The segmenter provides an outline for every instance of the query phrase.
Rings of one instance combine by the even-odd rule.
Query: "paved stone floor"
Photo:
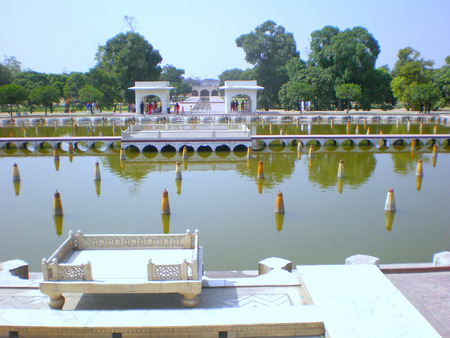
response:
[[[420,273],[393,273],[385,274],[388,278],[416,308],[435,329],[442,337],[450,337],[450,271],[442,272]]]
[[[384,274],[392,283],[426,319],[442,337],[450,337],[450,276],[450,270],[441,272],[413,273],[390,273]],[[203,309],[221,308],[282,307],[299,305],[303,303],[301,292],[297,286],[276,286],[270,287],[254,286],[246,287],[210,288],[203,289],[198,308]],[[119,297],[115,295],[92,295],[66,294],[66,302],[64,309],[68,310],[119,309],[181,309],[180,296],[176,294],[160,295],[123,295]],[[38,289],[39,279],[23,280],[19,283],[0,283],[0,309],[37,309],[48,310],[47,299]]]

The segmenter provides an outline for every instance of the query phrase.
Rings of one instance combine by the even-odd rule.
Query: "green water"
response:
[[[300,156],[294,151],[287,153],[253,153],[254,158],[248,161],[243,153],[216,153],[194,154],[184,163],[182,185],[177,185],[175,179],[175,161],[181,160],[180,154],[131,154],[125,162],[120,163],[118,153],[111,152],[86,155],[78,154],[70,158],[65,154],[61,155],[57,171],[51,152],[47,155],[36,151],[26,156],[21,149],[11,153],[0,151],[0,210],[1,214],[0,261],[19,258],[29,262],[31,271],[39,271],[41,259],[50,255],[66,237],[68,231],[81,229],[85,233],[182,233],[187,229],[199,229],[206,270],[257,269],[257,262],[272,255],[289,259],[295,264],[342,264],[348,256],[360,253],[379,257],[383,263],[408,262],[430,262],[434,253],[449,249],[450,227],[448,202],[450,187],[449,173],[450,155],[445,149],[438,156],[434,167],[430,150],[413,154],[409,151],[390,153],[344,151],[339,148],[333,151],[318,152],[313,160],[304,153]],[[397,207],[392,226],[387,230],[384,208],[388,188],[394,188]],[[52,215],[53,193],[60,191],[64,213],[62,225],[56,225]],[[160,213],[162,192],[165,188],[169,193],[171,212],[168,228],[163,224]],[[283,191],[286,213],[281,221],[274,212],[277,191]],[[12,163],[18,163],[21,176],[19,192],[12,182]],[[424,176],[418,191],[415,173],[418,159],[423,159]],[[93,182],[95,161],[100,163],[102,181],[99,186]],[[344,159],[345,177],[340,185],[337,178],[338,161]],[[263,160],[265,178],[260,182],[256,178],[258,160]],[[297,128],[294,124],[284,128]]]

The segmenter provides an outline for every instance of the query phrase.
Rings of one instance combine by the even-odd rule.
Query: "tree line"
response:
[[[0,63],[0,104],[9,106],[11,112],[14,105],[22,104],[31,114],[37,107],[44,107],[46,114],[48,109],[51,113],[55,103],[60,103],[63,99],[66,112],[82,109],[87,102],[96,102],[100,109],[114,109],[118,103],[134,103],[134,92],[126,88],[134,86],[134,81],[169,81],[174,88],[170,93],[172,97],[189,94],[192,89],[190,84],[183,78],[184,71],[168,64],[161,68],[162,57],[142,35],[131,31],[124,33],[120,33],[108,40],[104,46],[99,46],[96,56],[97,65],[85,73],[79,72],[73,72],[69,74],[51,74],[41,73],[30,70],[21,71],[21,63],[14,57],[6,57],[3,63]]]
[[[446,58],[446,64],[438,69],[433,68],[434,62],[422,59],[419,52],[410,47],[399,49],[398,58],[392,71],[386,66],[375,68],[380,49],[378,42],[363,26],[341,31],[337,27],[327,26],[311,33],[310,53],[307,60],[301,59],[292,33],[272,21],[266,21],[250,33],[242,35],[236,39],[236,45],[244,50],[246,61],[254,67],[245,70],[237,69],[224,70],[219,76],[221,86],[227,80],[245,80],[256,79],[264,89],[258,93],[258,105],[264,109],[275,108],[301,110],[301,101],[311,101],[311,110],[341,110],[352,105],[354,109],[368,110],[375,108],[387,110],[400,103],[410,110],[430,111],[449,105],[450,77],[450,56]],[[6,57],[0,65],[0,105],[8,105],[11,112],[14,105],[23,105],[31,114],[38,106],[52,112],[54,104],[63,101],[66,112],[82,109],[87,102],[96,102],[100,109],[114,109],[118,103],[134,103],[134,92],[126,89],[138,81],[169,81],[174,88],[170,93],[173,98],[190,93],[192,88],[183,76],[185,71],[168,64],[161,68],[162,56],[141,34],[131,31],[118,34],[99,47],[96,56],[96,65],[86,73],[74,72],[67,74],[49,74],[21,69],[21,63],[14,57]]]
[[[312,110],[340,110],[353,104],[355,109],[368,110],[375,108],[386,110],[394,108],[398,102],[409,110],[429,111],[448,106],[450,102],[450,56],[446,58],[446,64],[438,69],[432,68],[435,62],[421,58],[419,52],[410,47],[399,49],[398,58],[392,71],[386,66],[375,68],[376,61],[380,51],[378,41],[363,26],[341,31],[337,27],[327,26],[311,33],[310,52],[306,61],[300,58],[293,35],[272,21],[266,21],[250,33],[242,35],[236,39],[236,45],[244,50],[246,61],[254,67],[245,70],[235,69],[226,70],[219,77],[221,85],[227,80],[240,80],[255,79],[265,88],[258,97],[258,105],[264,109],[275,108],[301,110],[301,101],[310,101]]]

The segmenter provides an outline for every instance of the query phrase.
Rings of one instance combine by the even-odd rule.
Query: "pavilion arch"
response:
[[[197,90],[192,90],[191,95],[192,96],[199,96],[199,94]]]
[[[257,85],[257,80],[252,80],[250,81],[225,81],[225,85],[218,89],[224,90],[225,100],[225,113],[231,113],[231,103],[234,97],[238,95],[245,95],[249,97],[248,111],[253,113],[257,111],[257,90],[261,90],[265,88]]]
[[[174,89],[174,87],[170,87],[168,81],[150,81],[144,82],[140,81],[136,81],[134,86],[127,89],[135,91],[135,97],[136,113],[143,113],[141,110],[141,104],[146,96],[152,95],[160,97],[161,102],[161,112],[165,113],[170,104],[170,98],[169,93],[171,89]]]
[[[211,95],[212,96],[219,96],[219,94],[218,90],[212,90]]]
[[[201,89],[200,96],[204,97],[209,96],[210,96],[210,94],[208,90],[207,89],[203,89],[202,91]]]
[[[237,109],[234,110],[237,112],[250,112],[249,107],[253,106],[252,105],[251,97],[249,95],[243,94],[236,94],[238,95],[234,95],[231,99],[233,101],[237,101],[238,103]],[[243,118],[241,117],[235,117],[238,118]],[[244,103],[244,105],[241,104]]]

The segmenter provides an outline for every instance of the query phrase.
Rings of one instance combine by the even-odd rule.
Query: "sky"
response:
[[[7,56],[15,56],[22,64],[22,68],[45,73],[55,73],[86,72],[96,64],[95,56],[99,47],[119,33],[129,31],[124,16],[134,17],[137,31],[161,54],[163,60],[160,66],[171,65],[185,70],[185,77],[216,78],[225,70],[236,68],[243,69],[254,67],[246,62],[244,51],[236,46],[235,40],[241,35],[250,32],[267,20],[271,20],[293,34],[302,60],[308,59],[311,32],[329,25],[338,27],[341,31],[358,26],[365,27],[379,43],[381,51],[378,57],[376,67],[387,65],[392,69],[397,59],[398,50],[409,46],[421,53],[422,58],[435,61],[435,68],[445,64],[445,57],[450,55],[450,0],[242,0],[215,1],[211,0],[133,0],[129,1],[107,0],[0,0],[0,63]]]

